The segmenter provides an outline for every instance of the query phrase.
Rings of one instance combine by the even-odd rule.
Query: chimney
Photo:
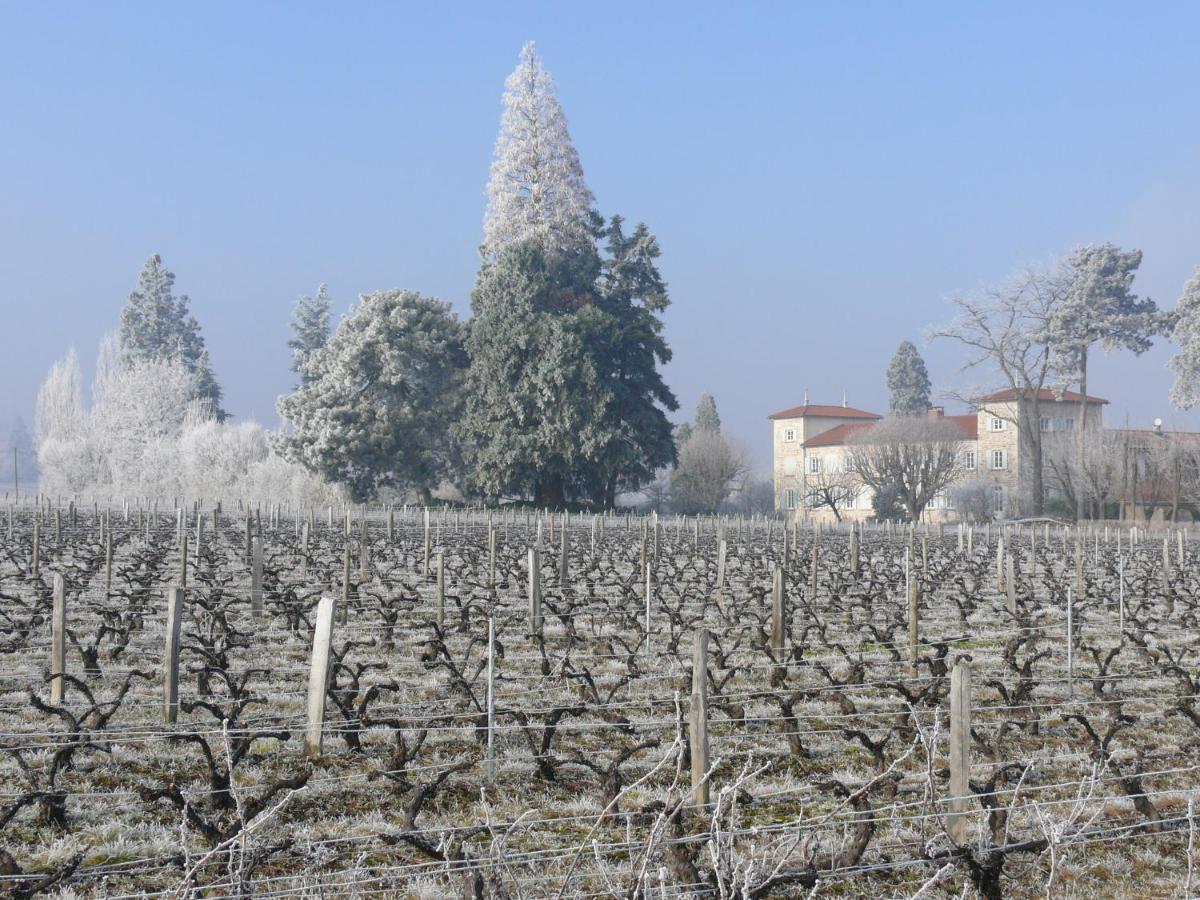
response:
[[[929,409],[927,414],[929,418],[936,419],[944,417],[944,407],[940,406],[931,406]]]
[[[842,405],[844,409],[848,407],[847,394],[845,390],[843,392],[843,401]]]

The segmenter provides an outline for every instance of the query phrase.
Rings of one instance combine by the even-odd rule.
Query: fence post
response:
[[[537,546],[528,550],[529,572],[528,599],[529,608],[528,615],[528,623],[531,635],[541,635],[542,631],[540,550]]]
[[[350,596],[351,562],[351,549],[348,539],[344,545],[343,566],[341,589],[341,601],[339,613],[340,624],[346,624],[348,620],[348,612]]]
[[[560,532],[560,541],[559,572],[558,571],[560,591],[565,594],[568,578],[568,543],[567,522],[565,517]]]
[[[263,545],[261,539],[252,539],[251,556],[251,612],[254,617],[260,617],[263,613]]]
[[[785,638],[785,597],[784,574],[782,567],[777,567],[773,573],[772,604],[771,648],[777,662],[782,664]]]
[[[718,593],[724,591],[727,560],[727,544],[725,540],[721,540],[718,547],[717,570],[717,576],[716,589]]]
[[[493,784],[495,779],[494,737],[495,725],[495,624],[494,617],[489,617],[488,634],[487,700],[487,780],[489,784]]]
[[[971,798],[969,779],[971,764],[971,669],[968,660],[960,658],[955,662],[951,677],[950,766],[950,809],[947,819],[947,830],[954,843],[961,845],[966,842],[969,822],[968,814]]]
[[[653,575],[651,567],[648,564],[645,568],[644,586],[645,590],[645,621],[644,626],[645,630],[646,648],[647,659],[650,659],[651,653],[651,611],[653,591]]]
[[[164,660],[164,709],[165,721],[169,724],[173,724],[177,721],[178,703],[178,681],[180,654],[180,640],[184,593],[181,587],[172,587],[167,590],[167,612]]]
[[[185,588],[187,587],[188,565],[188,536],[185,530],[180,532],[180,586]]]
[[[1069,697],[1073,698],[1073,628],[1073,590],[1068,586],[1067,591],[1067,607],[1066,612],[1067,616],[1066,643],[1068,684],[1068,691]]]
[[[496,562],[496,543],[497,535],[489,516],[488,535],[488,584],[489,588],[494,590],[496,586],[495,568]]]
[[[445,615],[445,581],[444,552],[438,551],[436,558],[436,619],[439,626],[444,625]]]
[[[329,671],[329,660],[335,600],[325,595],[318,603],[313,642],[307,700],[307,725],[305,739],[305,754],[311,758],[320,757],[322,750],[322,738]]]
[[[57,573],[53,575],[52,639],[51,648],[51,683],[50,704],[56,706],[61,704],[64,696],[64,679],[66,658],[65,599],[65,583],[62,575]]]
[[[849,548],[850,566],[852,578],[857,579],[859,568],[860,546],[860,541],[858,529],[852,522],[849,539]]]
[[[693,801],[694,805],[707,806],[709,802],[709,786],[705,777],[709,768],[707,659],[708,633],[706,628],[696,630],[694,642],[692,691],[690,707],[690,736]]]
[[[307,573],[309,549],[310,526],[308,522],[305,522],[302,527],[301,536],[301,547],[300,574],[301,578],[307,578]]]
[[[811,558],[810,591],[810,601],[815,602],[818,585],[819,547],[818,537],[815,531],[812,536],[813,544]]]
[[[916,678],[918,674],[917,662],[918,658],[919,626],[919,587],[916,579],[907,579],[908,625],[909,652],[911,677]]]
[[[112,576],[112,570],[113,548],[112,543],[111,524],[105,535],[105,586],[106,594],[111,592]]]
[[[40,522],[38,518],[35,518],[33,529],[32,542],[31,574],[33,579],[39,578],[40,558]]]
[[[1011,615],[1015,616],[1017,612],[1015,570],[1013,555],[1009,553],[1006,560],[1006,568],[1005,579],[1007,607],[1008,611]]]

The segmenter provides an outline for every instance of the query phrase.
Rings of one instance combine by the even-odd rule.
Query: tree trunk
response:
[[[535,506],[552,509],[561,509],[564,504],[564,488],[562,476],[557,474],[544,476],[538,480],[535,490]]]

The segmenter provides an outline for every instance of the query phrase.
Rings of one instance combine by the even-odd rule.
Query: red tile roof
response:
[[[1064,391],[1060,397],[1051,389],[1043,388],[1038,391],[1038,400],[1042,402],[1065,402],[1080,403],[1083,396],[1078,392]],[[1017,391],[1010,388],[981,398],[981,402],[1005,402],[1014,401],[1017,396]],[[1097,404],[1109,404],[1108,400],[1089,395],[1087,402]]]
[[[978,419],[977,415],[971,414],[966,415],[955,415],[943,417],[945,421],[949,422],[959,429],[964,438],[974,439],[978,439]]]
[[[859,409],[837,405],[805,404],[780,411],[770,415],[768,419],[785,419],[805,417],[819,417],[869,419],[876,420],[882,418],[880,415]]]
[[[866,422],[845,423],[817,435],[804,442],[805,447],[837,446],[848,443],[854,435],[874,426],[874,421]],[[952,424],[961,434],[964,439],[976,439],[978,435],[978,419],[976,415],[938,416],[937,420]]]
[[[846,443],[853,434],[873,426],[873,422],[843,423],[804,442],[804,447],[834,446]]]

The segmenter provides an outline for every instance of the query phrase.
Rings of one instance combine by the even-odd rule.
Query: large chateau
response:
[[[843,405],[805,404],[772,413],[774,478],[776,508],[792,516],[816,521],[865,520],[873,517],[872,490],[856,480],[848,461],[850,443],[884,417],[879,414]],[[1028,468],[1019,451],[1015,392],[1008,389],[983,398],[974,414],[946,416],[942,408],[934,407],[927,414],[951,424],[961,435],[958,482],[979,481],[988,486],[992,512],[1001,517],[1014,514],[1022,478],[1028,478]],[[1069,392],[1060,395],[1044,389],[1039,396],[1042,432],[1073,432],[1081,409],[1081,394]],[[957,518],[951,490],[938,495],[926,509],[926,517],[935,521]],[[1089,395],[1086,428],[1103,431],[1102,413],[1106,400]],[[838,512],[823,500],[835,479],[838,486]]]

